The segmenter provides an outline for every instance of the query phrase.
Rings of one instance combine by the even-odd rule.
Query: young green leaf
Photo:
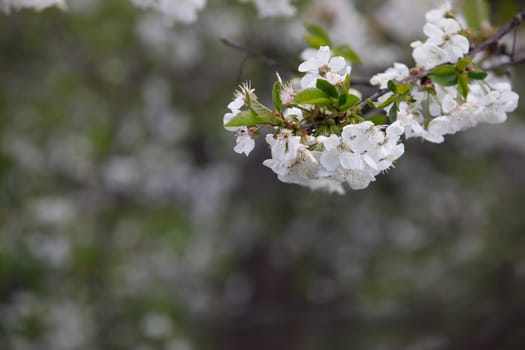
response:
[[[440,76],[441,75],[449,75],[456,72],[456,66],[451,64],[446,64],[433,69],[430,75]]]
[[[265,112],[261,114],[259,114],[255,117],[260,121],[256,124],[261,124],[278,125],[279,123],[279,121],[275,115],[271,112]]]
[[[262,114],[267,112],[271,112],[271,110],[267,107],[256,100],[254,99],[250,101],[250,106],[256,114]]]
[[[360,98],[354,95],[350,94],[342,94],[339,99],[339,110],[340,112],[344,112],[353,107],[360,101]]]
[[[409,93],[412,88],[412,84],[396,84],[396,88],[398,93],[404,95]]]
[[[360,57],[358,55],[352,48],[347,45],[341,45],[334,48],[334,54],[337,56],[341,56],[345,58],[347,60],[353,63],[360,63],[361,61]]]
[[[433,73],[429,74],[429,77],[433,82],[443,86],[453,86],[457,84],[458,76],[458,75],[455,69],[454,70],[454,71],[450,73],[446,74],[435,74]]]
[[[389,111],[388,116],[391,123],[395,122],[397,120],[398,108],[397,103],[398,102],[394,103]]]
[[[397,88],[395,83],[391,80],[390,79],[387,83],[387,86],[390,91],[394,93],[398,92],[397,91]]]
[[[224,124],[224,126],[229,127],[252,126],[259,124],[260,120],[257,116],[257,114],[252,110],[245,110],[247,111],[242,111],[230,120],[228,123]]]
[[[273,85],[272,92],[272,101],[275,108],[280,112],[282,112],[282,108],[283,106],[282,101],[280,95],[282,86],[280,82],[276,81]]]
[[[369,121],[373,122],[375,126],[376,125],[384,125],[387,123],[387,119],[386,115],[378,114],[380,115],[374,115],[367,119]]]
[[[331,41],[328,35],[325,30],[321,27],[317,25],[313,24],[306,24],[305,27],[308,33],[305,37],[305,41],[313,48],[318,48],[322,46],[331,46]]]
[[[323,91],[317,88],[309,88],[305,89],[298,93],[294,99],[294,104],[313,104],[325,106],[330,104],[331,102],[330,96]]]
[[[429,78],[434,82],[440,85],[445,86],[452,86],[457,84],[457,69],[455,65],[448,64],[436,68],[429,74]]]
[[[472,80],[483,80],[487,77],[487,73],[483,71],[469,71],[468,74],[468,78]]]
[[[326,80],[322,79],[317,79],[316,83],[316,87],[324,92],[331,97],[335,98],[339,98],[339,94],[335,86],[334,86]]]
[[[464,100],[465,99],[466,99],[468,95],[469,89],[468,83],[468,79],[467,74],[460,74],[458,80],[458,86],[460,94]]]
[[[351,85],[350,78],[350,74],[347,74],[344,81],[342,93],[347,93],[349,90]]]
[[[374,108],[384,108],[388,106],[393,103],[396,99],[396,97],[395,95],[391,95],[383,102],[375,105]]]
[[[471,64],[473,59],[472,57],[467,57],[460,59],[456,64],[456,66],[458,71],[462,71],[466,69],[465,68]]]

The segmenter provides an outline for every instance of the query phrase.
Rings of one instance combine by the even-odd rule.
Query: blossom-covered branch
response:
[[[479,44],[470,49],[466,54],[465,57],[472,57],[479,53],[481,53],[492,45],[496,43],[507,34],[511,32],[514,28],[520,25],[525,18],[525,8],[524,8],[513,17],[513,19],[503,26],[493,35]],[[433,71],[446,63],[440,63],[442,64],[423,70],[413,70],[414,74],[402,81],[401,84],[410,84],[426,77]],[[382,96],[388,93],[390,89],[384,88],[378,90],[360,103],[360,107],[365,107],[368,100],[369,101],[375,101]],[[509,62],[506,62],[485,68],[485,70],[492,70],[506,67],[514,64],[521,63],[525,57]]]
[[[274,131],[264,137],[271,148],[271,158],[262,163],[274,171],[281,181],[340,193],[344,192],[342,184],[346,182],[353,189],[366,188],[375,177],[390,168],[405,153],[401,137],[408,138],[417,137],[436,143],[444,142],[444,136],[472,127],[481,122],[500,123],[506,120],[507,114],[517,107],[518,95],[512,91],[508,78],[483,69],[501,61],[504,55],[496,53],[484,54],[483,49],[498,41],[504,34],[502,30],[497,31],[494,37],[488,38],[476,47],[471,48],[472,32],[468,30],[464,19],[453,12],[449,3],[428,12],[423,30],[426,39],[411,44],[416,65],[412,68],[400,63],[371,78],[370,83],[380,89],[366,99],[362,99],[361,93],[351,87],[351,66],[342,56],[334,56],[329,46],[323,46],[297,68],[303,75],[301,79],[284,82],[279,77],[272,90],[273,105],[271,109],[259,102],[254,89],[248,84],[241,85],[224,118],[225,128],[238,134],[234,151],[248,155],[255,146],[254,137],[267,127]],[[523,11],[502,29],[508,32],[523,20]],[[365,113],[370,109],[381,110],[385,113],[369,116]]]

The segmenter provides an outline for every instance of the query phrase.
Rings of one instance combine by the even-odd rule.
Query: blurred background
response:
[[[210,0],[196,23],[167,25],[161,14],[136,8],[127,0],[70,0],[68,12],[52,8],[39,13],[27,10],[0,16],[0,349],[31,350],[75,350],[320,349],[424,350],[447,349],[525,350],[525,125],[524,104],[502,125],[482,126],[447,138],[441,146],[410,139],[405,154],[388,174],[380,176],[368,189],[338,196],[280,183],[271,171],[260,163],[270,156],[262,138],[249,158],[233,153],[234,136],[222,128],[222,119],[237,84],[249,78],[261,99],[268,103],[276,69],[286,78],[300,62],[299,53],[306,47],[304,23],[315,23],[327,29],[336,44],[348,44],[362,55],[363,63],[353,65],[353,75],[366,78],[398,61],[412,64],[408,43],[421,37],[424,14],[435,1],[334,1],[306,0],[293,2],[298,12],[290,18],[261,18],[253,5],[233,0]],[[521,1],[491,1],[492,22],[504,23],[525,3]],[[225,37],[277,62],[270,67],[220,42]],[[511,70],[516,92],[525,94],[524,68],[517,66]],[[525,33],[517,33],[518,48],[525,46]]]

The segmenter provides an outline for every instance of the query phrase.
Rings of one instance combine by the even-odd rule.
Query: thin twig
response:
[[[248,57],[260,62],[266,65],[274,68],[278,68],[286,71],[290,73],[295,73],[295,69],[281,64],[276,60],[267,56],[255,52],[250,48],[241,44],[235,42],[229,39],[221,38],[220,40],[224,45],[242,52]]]

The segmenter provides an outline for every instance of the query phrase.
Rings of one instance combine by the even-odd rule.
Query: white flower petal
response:
[[[355,190],[363,189],[367,187],[374,178],[372,175],[366,172],[362,171],[349,171],[346,175],[346,180],[350,187]]]
[[[320,162],[323,167],[327,170],[329,171],[333,171],[337,169],[340,165],[339,155],[337,150],[329,150],[331,151],[326,151],[321,154]]]
[[[343,168],[348,169],[358,170],[363,169],[364,165],[363,160],[362,160],[360,155],[358,154],[353,153],[349,151],[344,151],[339,154],[340,162]]]
[[[443,30],[431,23],[426,23],[423,28],[423,31],[426,36],[432,39],[433,38],[439,38],[442,42],[442,38],[444,34]]]
[[[320,47],[317,53],[316,57],[318,65],[317,67],[320,67],[324,65],[328,65],[331,55],[331,51],[329,47],[327,46],[323,46],[321,47]]]
[[[346,65],[346,61],[343,57],[339,56],[337,56],[332,58],[331,58],[329,64],[328,62],[328,67],[330,68],[332,72],[338,72],[344,69]]]

